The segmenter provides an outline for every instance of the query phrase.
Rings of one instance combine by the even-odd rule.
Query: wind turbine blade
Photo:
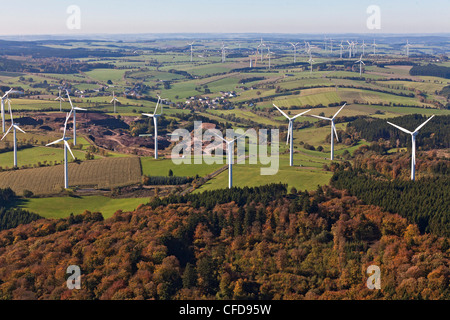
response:
[[[27,133],[26,132],[22,130],[19,126],[15,125],[13,125],[15,128],[23,133]]]
[[[88,110],[83,108],[77,107],[72,108],[75,110],[86,111]]]
[[[228,143],[227,139],[226,141],[225,139],[214,132],[212,132],[214,136],[215,135],[216,136],[225,142]]]
[[[425,122],[418,126],[414,132],[415,132],[419,131],[422,127],[434,117],[434,115],[432,115],[432,116],[425,121]]]
[[[332,118],[333,120],[335,118],[346,105],[346,103],[344,103],[344,104],[335,114]]]
[[[62,137],[61,139],[56,140],[50,143],[46,144],[46,146],[48,146],[59,143],[59,142],[63,141]]]
[[[70,147],[68,142],[65,140],[64,139],[64,143],[65,145],[69,151],[73,158],[74,160],[75,158]]]
[[[309,115],[309,116],[325,120],[331,121],[333,119],[325,117],[316,115]]]
[[[8,134],[10,131],[12,127],[11,125],[3,136],[0,141],[4,139]]]
[[[152,114],[142,113],[142,115],[149,117],[154,117],[154,115]]]
[[[284,116],[288,119],[290,119],[287,115],[286,113],[285,113],[279,108],[274,104],[273,105],[274,107],[280,111],[283,115]]]
[[[306,113],[312,110],[310,108],[309,110],[302,112],[298,114],[291,118],[292,120],[300,116],[301,116]]]
[[[230,143],[237,140],[242,137],[247,135],[246,134],[245,132],[244,134],[242,134],[230,141],[227,141]]]
[[[339,140],[335,124],[334,125],[334,121],[333,124],[332,124],[335,135],[337,141],[339,142]]]
[[[413,134],[412,132],[399,126],[392,123],[388,121],[387,122],[387,123],[395,127],[404,132],[409,134]]]

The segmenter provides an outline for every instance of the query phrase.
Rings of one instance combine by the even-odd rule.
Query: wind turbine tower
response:
[[[67,141],[71,139],[68,137],[66,137],[67,128],[67,124],[73,110],[71,110],[68,114],[67,112],[66,120],[65,120],[63,136],[62,138],[45,145],[48,146],[62,142],[64,143],[64,189],[68,189],[69,185],[68,170],[68,155],[67,151],[69,151],[73,158],[74,160],[75,158]]]
[[[24,131],[16,124],[14,122],[11,105],[9,98],[7,101],[8,102],[9,112],[10,114],[11,124],[9,128],[2,138],[1,140],[3,140],[8,134],[11,130],[12,128],[13,132],[13,141],[14,149],[13,147],[14,153],[14,165],[15,169],[18,165],[17,164],[17,143],[16,130],[18,130],[24,133],[26,132]]]
[[[420,125],[412,132],[406,129],[392,123],[389,122],[387,123],[391,125],[406,133],[410,134],[412,138],[412,147],[411,166],[411,180],[414,181],[415,179],[415,173],[416,153],[416,136],[418,135],[418,131],[428,122],[435,116],[433,115],[429,118],[426,121]]]
[[[158,130],[157,121],[159,117],[163,114],[163,109],[162,102],[160,96],[158,96],[158,100],[154,111],[153,114],[143,113],[143,115],[149,117],[153,118],[154,126],[154,131],[155,139],[154,143],[155,155],[155,159],[158,159]],[[157,110],[160,103],[161,101],[161,110],[159,114],[157,114]]]
[[[222,140],[226,143],[227,151],[226,150],[227,155],[228,169],[229,172],[228,187],[230,190],[232,187],[232,167],[234,160],[233,156],[234,142],[235,141],[244,136],[246,135],[244,134],[239,136],[231,140],[225,139],[217,134],[213,134]]]
[[[293,121],[298,117],[312,110],[310,109],[308,110],[298,114],[292,117],[290,117],[278,107],[274,104],[272,105],[285,117],[289,120],[287,139],[286,144],[290,143],[290,166],[293,166]]]
[[[77,141],[76,134],[76,112],[77,110],[82,111],[87,111],[87,109],[80,108],[78,107],[74,107],[70,98],[70,96],[68,90],[66,90],[67,95],[71,106],[71,113],[73,113],[73,143],[75,146]]]
[[[114,113],[116,113],[116,102],[120,102],[119,101],[115,96],[114,90],[113,93],[113,97],[111,101],[109,102],[114,104]]]
[[[324,117],[323,116],[311,115],[310,116],[318,118],[323,120],[327,120],[331,122],[331,152],[330,159],[333,160],[334,160],[334,135],[336,136],[336,140],[339,141],[339,140],[336,129],[334,120],[341,110],[345,107],[346,103],[335,113],[335,114],[332,118]]]

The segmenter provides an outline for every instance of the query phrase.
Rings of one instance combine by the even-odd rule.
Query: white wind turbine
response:
[[[17,143],[16,130],[18,130],[24,133],[25,133],[18,125],[14,123],[11,105],[9,98],[7,101],[8,103],[9,110],[11,122],[11,124],[9,128],[3,136],[1,140],[3,140],[8,134],[11,130],[12,128],[13,132],[14,158],[14,167],[17,167]]]
[[[162,115],[163,111],[163,107],[161,103],[161,112],[158,114],[156,113],[160,102],[161,102],[161,100],[160,96],[158,96],[158,100],[154,111],[153,114],[143,113],[142,115],[153,118],[154,126],[154,132],[155,138],[154,145],[155,155],[155,159],[158,159],[158,131],[157,122],[158,118]]]
[[[362,55],[361,55],[359,60],[354,63],[359,63],[360,73],[360,78],[362,75],[362,64],[366,65],[365,64],[362,60]]]
[[[226,143],[227,151],[226,150],[227,155],[227,159],[229,175],[229,177],[228,186],[230,190],[232,187],[232,165],[234,161],[233,157],[233,153],[234,141],[235,141],[242,137],[246,135],[245,133],[231,140],[225,139],[219,135],[215,133],[212,133],[216,136],[222,140]]]
[[[349,58],[351,58],[352,54],[352,45],[347,39],[349,54]]]
[[[340,46],[340,59],[342,59],[342,55],[344,47],[342,43],[344,41],[341,41]]]
[[[64,100],[66,99],[62,98],[61,93],[61,89],[59,89],[59,94],[57,98],[54,100],[59,100],[60,104],[60,111],[62,111],[62,101],[66,101]]]
[[[375,38],[372,45],[373,47],[373,53],[375,56],[376,52],[376,48],[377,44],[375,42]]]
[[[330,159],[333,160],[334,158],[334,134],[336,137],[336,139],[339,143],[337,132],[334,121],[336,117],[343,108],[345,107],[346,103],[335,113],[335,114],[332,118],[324,117],[323,116],[311,115],[309,116],[315,117],[320,119],[325,120],[331,121],[331,154]]]
[[[409,57],[409,47],[411,47],[411,43],[410,45],[408,40],[407,39],[407,44],[405,45],[406,49],[406,56]]]
[[[190,47],[190,62],[194,61],[193,60],[193,45],[195,41],[191,42],[193,43],[188,43],[188,44]]]
[[[332,39],[330,39],[330,51],[331,55],[333,52],[333,41],[336,41]]]
[[[415,173],[416,153],[416,136],[418,135],[418,131],[429,121],[435,116],[433,114],[432,116],[425,121],[425,122],[420,125],[412,132],[399,126],[389,122],[387,123],[397,128],[402,131],[411,135],[412,139],[412,147],[411,168],[411,180],[415,181]]]
[[[221,49],[222,55],[222,63],[226,62],[225,61],[226,53],[225,54],[225,49],[229,48],[227,47],[223,44],[222,45]]]
[[[111,101],[110,102],[110,103],[114,103],[114,113],[116,113],[116,102],[120,102],[115,96],[114,90],[113,92],[113,97]]]
[[[294,63],[296,63],[296,54],[297,46],[299,45],[298,41],[297,43],[293,43],[289,42],[289,44],[291,44],[293,48],[294,52]]]
[[[67,127],[68,119],[69,121],[72,111],[72,109],[68,114],[67,112],[66,120],[65,120],[63,136],[62,138],[45,145],[48,146],[62,142],[64,143],[64,189],[68,189],[69,185],[68,174],[68,155],[67,151],[69,150],[74,160],[75,158],[71,150],[70,146],[68,142],[71,139],[68,137],[66,137]]]
[[[312,74],[312,71],[313,67],[312,63],[315,62],[312,58],[311,53],[308,61],[310,64],[310,74]]]
[[[12,87],[10,90],[6,91],[4,95],[1,98],[1,107],[2,125],[2,131],[4,134],[5,130],[5,104],[4,106],[5,100],[8,100],[8,95],[12,93],[20,93],[20,91],[13,90]]]
[[[263,42],[263,41],[262,37],[260,43],[257,48],[259,49],[261,47],[265,47],[266,46]],[[263,61],[263,49],[261,48],[260,51],[261,58],[260,58],[261,60],[261,64]]]
[[[268,54],[267,54],[269,61],[268,69],[270,70],[271,66],[271,55],[274,53],[270,51],[270,47],[268,47]]]
[[[71,107],[71,113],[73,113],[73,143],[75,146],[77,141],[76,132],[76,112],[77,110],[82,111],[87,111],[87,109],[80,108],[78,107],[74,107],[70,98],[69,92],[67,89],[66,91]]]
[[[274,104],[272,105],[285,117],[289,120],[287,139],[286,143],[288,144],[289,142],[290,146],[290,166],[293,166],[293,121],[298,117],[312,110],[310,109],[308,110],[298,114],[292,117],[290,117],[278,107]]]
[[[365,53],[365,47],[367,47],[367,44],[366,46],[364,39],[363,42],[361,46],[362,50],[362,55],[366,54]]]

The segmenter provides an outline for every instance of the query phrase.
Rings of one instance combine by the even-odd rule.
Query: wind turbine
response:
[[[113,92],[113,97],[111,101],[110,102],[110,103],[114,103],[114,113],[116,113],[116,102],[120,102],[115,96],[114,90]]]
[[[70,96],[68,90],[66,90],[67,95],[71,106],[71,113],[73,113],[73,144],[76,145],[76,112],[77,110],[82,111],[87,111],[87,109],[80,108],[78,107],[74,107],[70,98]]]
[[[269,63],[268,67],[269,71],[271,67],[271,54],[272,54],[274,53],[270,51],[270,47],[268,47],[268,53],[267,55],[269,59]]]
[[[312,110],[310,109],[308,110],[298,114],[292,117],[290,117],[278,107],[274,104],[272,105],[285,117],[289,120],[288,131],[286,144],[290,143],[290,166],[293,166],[293,121],[298,117]]]
[[[195,41],[191,42],[193,43],[188,43],[188,44],[190,47],[190,62],[194,61],[193,60],[193,45]]]
[[[228,186],[230,190],[232,187],[232,165],[234,161],[233,157],[233,153],[234,141],[235,141],[242,137],[246,135],[245,133],[231,140],[225,139],[219,135],[215,133],[212,133],[216,136],[225,142],[227,147],[227,157],[229,176]]]
[[[224,46],[226,45],[222,44],[221,51],[222,49],[222,63],[226,62],[225,61],[225,49],[229,48]]]
[[[435,116],[433,114],[432,116],[425,121],[425,122],[420,125],[412,132],[399,126],[392,123],[388,122],[387,123],[393,126],[406,133],[411,134],[412,140],[412,148],[411,169],[411,180],[415,181],[415,173],[416,153],[416,136],[418,135],[418,131],[429,121]]]
[[[11,130],[12,128],[13,130],[13,136],[14,154],[14,167],[17,167],[17,146],[16,129],[24,133],[26,133],[16,124],[14,124],[13,116],[10,101],[8,98],[8,104],[11,121],[11,125],[7,131],[3,136],[1,139],[2,140],[6,137]]]
[[[342,43],[344,41],[341,41],[340,46],[340,59],[342,59],[342,55],[344,47]]]
[[[366,65],[365,64],[362,60],[362,55],[361,53],[360,59],[354,63],[359,63],[360,71],[360,78],[362,75],[362,64]]]
[[[352,54],[352,44],[347,40],[349,52],[349,58],[351,58]]]
[[[261,37],[261,41],[257,48],[259,49],[260,47],[264,47],[267,46],[263,43],[263,39]],[[260,52],[261,56],[261,64],[263,61],[263,49],[261,48]]]
[[[377,46],[375,42],[375,38],[372,45],[373,47],[373,53],[375,56],[376,52],[376,46]]]
[[[310,116],[325,120],[331,121],[331,154],[330,159],[333,160],[334,158],[334,135],[336,135],[336,139],[339,143],[339,141],[335,125],[334,121],[336,117],[343,108],[345,107],[346,103],[335,113],[335,114],[332,118],[324,117],[323,116],[311,115]]]
[[[310,74],[312,74],[312,71],[313,67],[312,63],[315,62],[312,58],[311,53],[308,61],[310,64]]]
[[[75,158],[67,141],[71,139],[68,137],[66,137],[67,128],[67,124],[73,110],[71,110],[68,114],[67,112],[66,120],[65,120],[63,136],[62,138],[45,145],[48,146],[62,142],[64,143],[64,189],[68,189],[69,185],[68,176],[68,155],[67,151],[69,150],[74,160]]]
[[[333,41],[336,41],[332,39],[330,39],[330,51],[332,55],[333,51]]]
[[[12,93],[20,93],[20,91],[13,90],[12,87],[10,90],[6,91],[4,95],[2,96],[1,101],[1,107],[2,125],[2,132],[5,133],[5,116],[4,101],[7,100],[8,100],[8,95]]]
[[[294,63],[296,63],[296,53],[297,47],[299,43],[297,42],[298,43],[293,43],[289,42],[289,45],[290,43],[293,47],[294,51]]]
[[[154,111],[153,114],[143,113],[142,115],[153,118],[154,126],[155,140],[154,144],[155,154],[155,159],[158,159],[158,133],[157,129],[158,129],[157,125],[157,121],[160,116],[161,116],[163,112],[163,107],[161,103],[161,112],[158,114],[156,113],[160,102],[161,100],[160,96],[158,96],[158,100]]]
[[[409,57],[409,47],[412,45],[408,43],[410,42],[407,40],[407,44],[405,45],[406,47],[406,56]]]
[[[363,42],[361,46],[362,50],[362,55],[366,54],[365,53],[365,47],[367,47],[367,44],[366,46],[364,39]]]
[[[59,100],[60,102],[60,111],[62,111],[62,101],[65,101],[63,97],[62,99],[61,93],[61,89],[59,89],[59,94],[57,98],[54,100]]]

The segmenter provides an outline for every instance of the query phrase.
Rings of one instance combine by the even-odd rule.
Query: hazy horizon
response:
[[[2,11],[11,14],[4,14],[0,20],[0,36],[64,35],[139,34],[207,33],[306,34],[441,34],[450,32],[450,21],[447,17],[450,7],[449,0],[417,1],[399,0],[394,2],[386,0],[349,0],[342,2],[327,0],[313,2],[309,1],[281,0],[276,2],[267,0],[230,0],[226,1],[200,0],[183,1],[179,0],[155,1],[133,0],[129,1],[117,0],[100,0],[96,1],[78,0],[48,0],[44,3],[28,0],[3,3]],[[366,12],[370,5],[377,5],[380,9],[380,29],[369,29],[366,22],[371,14]],[[66,10],[72,5],[76,5],[80,10],[80,28],[71,30],[67,26],[67,21],[70,15]]]

